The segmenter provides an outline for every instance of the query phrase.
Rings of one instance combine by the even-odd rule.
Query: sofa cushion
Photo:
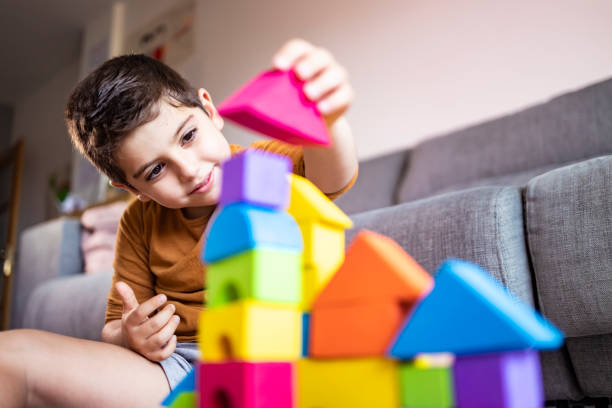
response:
[[[511,187],[486,187],[450,193],[413,202],[353,215],[355,227],[347,232],[347,244],[353,238],[359,229],[364,228],[378,232],[390,237],[396,241],[418,262],[428,271],[433,274],[442,261],[449,257],[456,257],[477,263],[487,270],[514,293],[528,303],[533,304],[533,295],[524,239],[522,203],[520,189]]]
[[[390,206],[396,203],[396,191],[400,175],[402,174],[406,159],[406,152],[397,152],[362,162],[359,165],[359,175],[353,187],[346,193],[335,200],[335,202],[345,213],[350,214],[366,211],[368,210]]]
[[[612,333],[612,156],[605,156],[554,170],[533,179],[527,186],[525,194],[527,237],[542,311],[570,337],[585,336]]]
[[[80,246],[81,228],[78,218],[62,217],[29,227],[20,234],[17,258],[17,272],[14,277],[14,287],[12,299],[11,326],[15,328],[21,327],[25,306],[32,291],[40,284],[45,281],[60,276],[83,272],[83,261]]]
[[[585,394],[591,397],[608,397],[612,396],[612,333],[607,335],[591,336],[567,339],[567,348],[580,385]]]
[[[544,381],[546,400],[572,400],[577,401],[583,399],[585,395],[578,385],[575,374],[571,364],[565,344],[560,350],[542,351],[539,353]]]
[[[399,187],[398,202],[405,202],[425,197],[456,185],[464,185],[473,180],[498,177],[554,164],[560,164],[612,153],[612,80],[607,80],[580,90],[557,97],[546,103],[437,138],[431,139],[415,147],[411,153],[409,165]]]
[[[44,330],[64,335],[93,340],[100,340],[105,318],[106,302],[112,279],[112,270],[89,275],[81,274],[66,277],[62,277],[48,281],[36,288],[33,292],[26,307],[24,318],[24,328],[30,328]]]
[[[558,164],[549,165],[506,175],[469,181],[465,183],[452,186],[442,189],[438,194],[478,187],[495,186],[513,186],[522,188],[528,184],[533,178],[563,166]],[[581,160],[576,162],[566,164],[568,165],[583,161]]]

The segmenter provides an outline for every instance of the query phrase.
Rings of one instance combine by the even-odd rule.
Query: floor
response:
[[[547,401],[545,407],[546,408],[612,408],[612,398],[597,398],[593,399],[586,399],[582,401],[578,402],[558,401]]]

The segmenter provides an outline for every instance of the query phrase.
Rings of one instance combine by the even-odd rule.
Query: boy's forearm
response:
[[[325,193],[334,193],[346,186],[353,177],[358,168],[356,149],[352,133],[349,124],[345,117],[340,117],[330,128],[330,133],[332,141],[331,146],[327,147],[304,147],[303,151],[306,177]]]
[[[109,322],[103,327],[101,335],[102,341],[116,345],[123,346],[122,341],[121,324],[121,320],[114,320]]]

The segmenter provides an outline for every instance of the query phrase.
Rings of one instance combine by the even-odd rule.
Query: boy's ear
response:
[[[209,93],[203,88],[199,88],[197,92],[198,97],[204,108],[207,112],[213,123],[220,131],[223,127],[224,123],[223,119],[219,114],[215,107],[211,97]]]
[[[139,200],[143,202],[149,201],[152,199],[151,198],[145,195],[140,193],[135,189],[132,186],[118,182],[111,180],[108,182],[114,187],[122,189],[131,193],[135,195],[138,199]]]

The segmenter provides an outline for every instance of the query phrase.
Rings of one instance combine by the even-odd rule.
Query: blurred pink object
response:
[[[298,79],[292,71],[271,70],[263,73],[253,79],[219,105],[218,110],[222,116],[245,127],[270,137],[294,144],[305,145],[329,145],[330,141],[329,133],[323,119],[314,102],[307,99],[302,90],[304,82]]]
[[[81,223],[83,230],[81,237],[81,247],[83,254],[85,269],[85,273],[94,273],[111,270],[113,264],[116,235],[120,219],[129,202],[126,201],[119,201],[114,203],[89,209],[84,212],[81,217]]]

